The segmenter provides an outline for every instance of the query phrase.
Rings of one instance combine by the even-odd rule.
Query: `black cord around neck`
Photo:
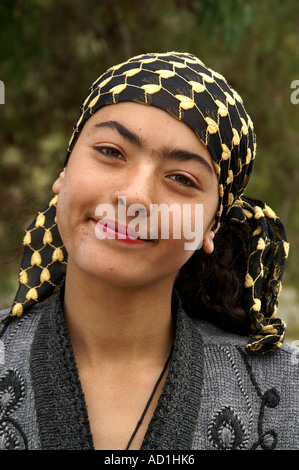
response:
[[[125,450],[129,450],[131,444],[143,421],[144,418],[151,403],[158,387],[165,373],[171,357],[173,351],[173,347],[172,347],[169,355],[161,373],[153,389],[148,401],[142,414],[139,420],[138,421],[136,426],[130,438]]]

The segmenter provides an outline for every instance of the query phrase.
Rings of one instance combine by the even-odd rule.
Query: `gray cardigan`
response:
[[[286,344],[278,351],[259,356],[246,352],[245,348],[248,338],[227,333],[209,323],[189,318],[179,305],[176,316],[176,336],[170,369],[158,404],[150,423],[141,448],[149,450],[286,449],[299,449],[299,360],[298,350]],[[93,450],[93,443],[84,396],[81,386],[70,340],[63,316],[60,297],[57,293],[52,299],[34,307],[22,317],[11,322],[0,337],[0,449]],[[0,317],[7,315],[8,311],[1,311]]]

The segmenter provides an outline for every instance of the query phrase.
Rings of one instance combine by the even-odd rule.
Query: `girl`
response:
[[[174,53],[140,55],[110,69],[93,84],[85,98],[70,141],[64,168],[53,186],[55,196],[37,216],[25,233],[19,288],[12,308],[2,312],[2,337],[5,354],[1,377],[1,444],[3,448],[54,449],[175,449],[298,449],[298,372],[295,349],[283,343],[285,323],[275,317],[288,248],[283,224],[265,203],[243,196],[257,150],[252,123],[239,97],[222,76],[208,68],[192,54]],[[167,209],[168,228],[162,237],[162,216],[153,228],[153,207]],[[191,249],[185,249],[192,233],[198,243]]]

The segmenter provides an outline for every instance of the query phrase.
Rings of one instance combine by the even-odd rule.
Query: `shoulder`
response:
[[[251,339],[250,336],[236,334],[225,330],[220,327],[213,324],[207,321],[193,319],[194,328],[199,331],[204,341],[205,345],[221,345],[226,346],[245,347]],[[284,342],[281,348],[276,351],[283,351],[287,355],[291,355],[295,353],[299,348],[292,344]],[[263,357],[260,354],[259,357]]]
[[[261,375],[268,376],[272,374],[278,379],[278,377],[293,376],[295,381],[299,382],[299,349],[297,346],[284,342],[281,348],[264,354],[252,353],[245,348],[250,340],[250,336],[243,336],[228,332],[208,322],[199,320],[193,322],[194,327],[199,333],[202,339],[206,356],[216,355],[217,358],[220,358],[220,351],[230,362],[245,361],[251,367],[257,368]]]
[[[7,308],[0,311],[0,334],[2,337],[2,329],[12,332],[12,330],[19,329],[21,325],[29,323],[31,318],[37,316],[43,312],[44,308],[44,303],[40,303],[42,304],[37,304],[33,306],[20,317],[14,316],[10,316],[11,308]],[[8,328],[3,328],[6,324]]]
[[[0,310],[0,322],[4,320],[10,313],[11,309],[9,308],[4,309]]]
[[[54,300],[49,300],[33,306],[20,317],[10,317],[11,308],[4,309],[0,311],[0,340],[2,345],[4,345],[5,353],[5,359],[6,363],[9,358],[17,357],[20,362],[21,358],[27,359],[30,352],[30,346],[35,335],[36,330],[40,320],[43,315],[48,315],[54,306]]]
[[[250,338],[226,332],[220,328],[203,321],[193,321],[193,328],[197,330],[202,339],[203,346],[204,366],[203,382],[201,394],[201,409],[194,441],[194,448],[240,449],[298,449],[299,389],[299,349],[287,343],[275,351],[259,354],[248,352],[246,346]],[[206,435],[202,434],[202,423],[208,423]]]

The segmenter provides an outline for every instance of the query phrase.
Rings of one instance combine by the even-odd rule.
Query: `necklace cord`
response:
[[[129,450],[131,444],[141,425],[149,407],[152,401],[158,387],[165,373],[171,357],[172,355],[173,349],[173,345],[170,352],[170,353],[168,357],[161,373],[154,387],[150,396],[143,412],[139,420],[138,421],[136,426],[130,438],[125,450]]]

